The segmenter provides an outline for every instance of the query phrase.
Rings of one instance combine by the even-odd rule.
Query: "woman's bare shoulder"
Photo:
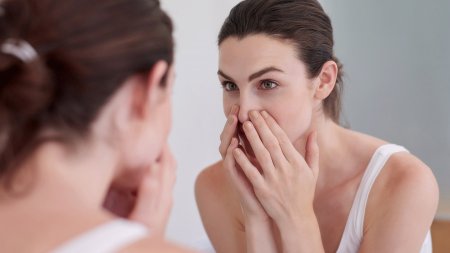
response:
[[[420,193],[428,195],[432,197],[438,193],[437,188],[437,183],[432,171],[427,165],[414,155],[406,152],[401,152],[394,154],[390,157],[380,175],[381,183],[384,187],[385,191],[393,192],[406,190],[415,195]]]
[[[430,223],[436,211],[439,197],[439,192],[437,183],[432,171],[428,166],[415,156],[406,152],[399,152],[391,156],[385,165],[379,176],[375,182],[371,191],[367,209],[367,218],[373,217],[372,221],[374,224],[381,215],[387,216],[385,214],[400,215],[404,217],[411,216],[410,218],[423,219]]]
[[[222,161],[218,161],[202,170],[198,176],[196,182],[195,186],[196,190],[196,194],[200,194],[199,190],[200,191],[207,191],[213,194],[217,194],[223,197],[224,194],[229,196],[230,191],[230,187],[227,173],[223,167]]]
[[[226,170],[223,166],[221,161],[220,161],[204,169],[197,178],[195,192],[197,204],[201,219],[209,238],[217,251],[224,252],[239,252],[245,243],[245,238],[242,213],[238,196],[235,191]]]
[[[364,222],[364,242],[361,246],[362,251],[378,245],[378,251],[383,252],[389,249],[401,249],[406,252],[418,252],[431,225],[437,208],[439,193],[436,181],[430,168],[413,155],[406,152],[400,152],[392,155],[388,160],[375,182],[371,190],[367,204]],[[406,241],[410,242],[407,244],[403,243]]]
[[[215,213],[216,215],[220,214],[230,216],[234,219],[240,220],[241,216],[241,211],[238,197],[230,181],[221,160],[203,169],[198,176],[195,185],[195,194],[198,207],[203,218],[205,218],[206,213]]]
[[[195,253],[195,251],[178,246],[156,237],[155,238],[149,237],[150,238],[143,239],[125,248],[120,251],[122,253],[141,253],[148,252],[169,253]]]

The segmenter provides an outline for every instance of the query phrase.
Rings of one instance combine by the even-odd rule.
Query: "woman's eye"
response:
[[[268,80],[265,80],[261,82],[260,88],[266,90],[273,89],[277,87],[279,85],[276,82]]]
[[[233,91],[238,90],[238,86],[235,84],[231,82],[223,82],[222,84],[223,88],[227,91]]]

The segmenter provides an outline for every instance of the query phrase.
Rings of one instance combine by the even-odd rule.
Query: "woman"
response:
[[[173,80],[173,50],[172,27],[170,19],[161,9],[157,0],[100,0],[94,2],[87,0],[9,0],[1,2],[0,11],[0,178],[0,252],[187,252],[161,240],[171,205],[171,194],[174,181],[174,160],[166,143],[171,123],[171,92]]]
[[[199,175],[196,185],[196,197],[205,228],[217,252],[431,252],[431,243],[428,231],[437,207],[438,189],[434,176],[428,167],[402,147],[340,126],[339,119],[342,86],[341,67],[333,52],[333,37],[330,19],[316,0],[246,0],[233,7],[219,34],[219,79],[224,89],[223,96],[224,111],[228,119],[221,136],[220,153],[224,159],[207,168]]]

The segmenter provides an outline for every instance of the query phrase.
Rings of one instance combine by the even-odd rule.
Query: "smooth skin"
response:
[[[196,197],[203,223],[217,252],[336,252],[340,242],[352,203],[363,174],[375,150],[388,142],[341,127],[329,118],[323,110],[323,100],[333,91],[338,70],[335,61],[326,62],[318,76],[308,77],[305,64],[298,59],[294,46],[287,41],[258,34],[238,39],[231,36],[220,44],[219,78],[224,88],[224,110],[228,119],[221,136],[220,152],[223,159],[205,169],[199,176],[196,183]],[[438,188],[431,170],[417,158],[405,152],[395,154],[389,159],[372,188],[366,209],[364,224],[364,235],[359,252],[418,252],[434,217],[438,201]],[[238,130],[241,125],[248,142],[239,141]],[[250,146],[255,154],[247,152]]]
[[[149,71],[148,78],[133,76],[129,78],[102,109],[97,118],[92,124],[89,138],[78,140],[70,146],[57,142],[47,142],[38,147],[35,152],[24,160],[13,182],[13,190],[7,191],[2,187],[0,191],[0,251],[5,252],[28,253],[49,252],[63,243],[76,237],[100,225],[116,219],[117,215],[143,224],[149,227],[151,232],[150,236],[124,248],[119,252],[190,252],[162,240],[172,202],[172,193],[175,177],[175,162],[167,143],[167,139],[171,124],[171,92],[173,80],[173,68],[161,60]],[[160,85],[165,73],[169,73],[166,88]],[[56,133],[50,129],[43,134],[51,135]],[[18,191],[23,193],[20,195],[10,194]]]

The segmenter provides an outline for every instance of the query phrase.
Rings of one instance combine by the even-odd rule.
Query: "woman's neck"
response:
[[[363,134],[347,129],[339,125],[327,117],[321,117],[316,123],[316,128],[318,132],[318,142],[320,155],[320,168],[316,191],[324,190],[325,192],[338,186],[343,185],[350,180],[361,176],[373,154],[378,147],[386,143],[382,140]]]
[[[319,177],[317,183],[317,189],[318,191],[332,188],[344,182],[354,175],[358,173],[357,168],[361,167],[365,160],[367,152],[358,147],[358,143],[361,145],[363,137],[354,132],[342,127],[323,114],[315,116],[310,128],[304,138],[298,140],[293,144],[299,152],[304,156],[307,138],[313,131],[317,131],[318,136],[319,156],[320,162]]]
[[[15,177],[10,192],[0,188],[0,203],[21,203],[20,206],[29,201],[29,204],[38,208],[40,203],[60,203],[60,205],[52,205],[53,208],[63,208],[100,209],[102,206],[103,200],[116,171],[116,160],[113,152],[102,145],[87,145],[82,148],[73,149],[69,150],[59,143],[46,143],[41,146],[21,167]],[[19,193],[24,189],[24,194]],[[16,193],[21,194],[16,197]],[[12,207],[15,205],[8,205]]]

